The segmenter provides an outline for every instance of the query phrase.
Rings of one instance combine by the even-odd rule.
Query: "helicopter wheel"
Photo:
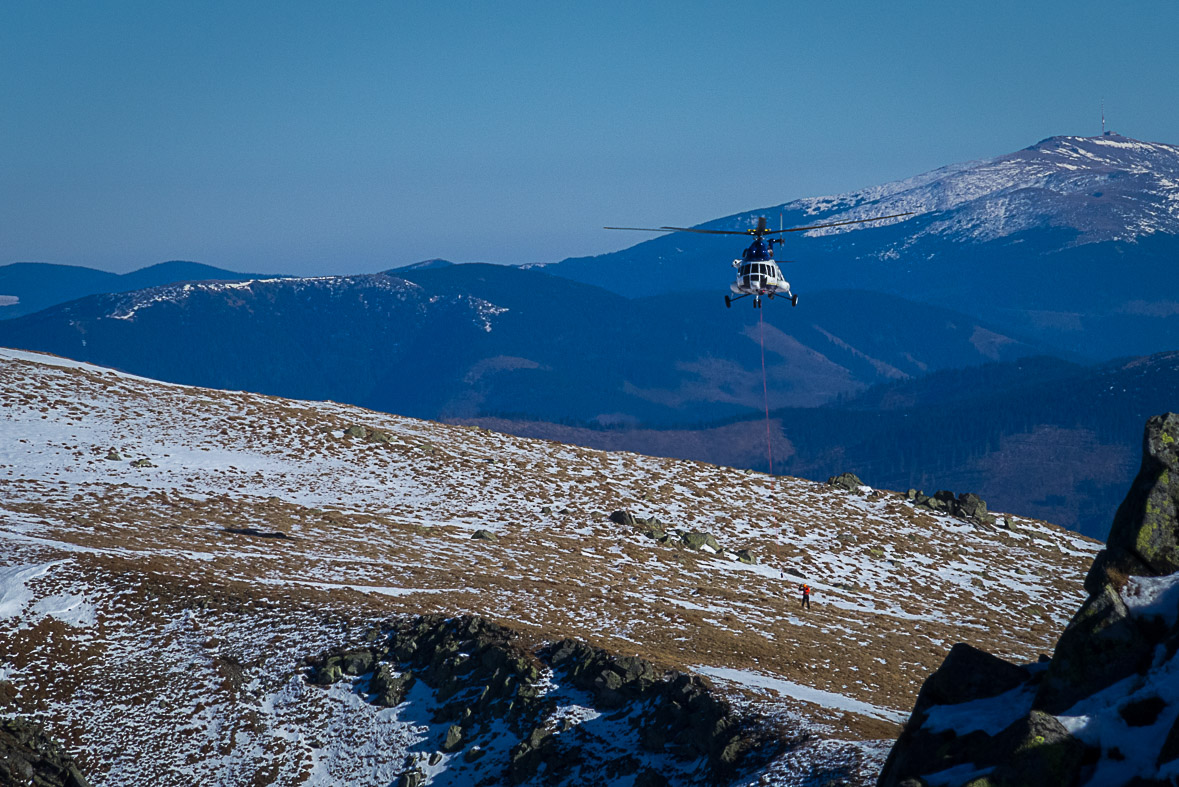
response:
[[[726,308],[731,308],[731,300],[730,296],[726,295],[724,297]]]
[[[756,296],[758,297],[755,297],[754,307],[757,308],[761,308],[761,301],[760,296]]]

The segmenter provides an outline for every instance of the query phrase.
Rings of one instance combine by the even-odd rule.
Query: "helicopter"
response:
[[[689,232],[705,234],[734,235],[753,235],[755,240],[743,251],[740,259],[733,260],[732,266],[737,269],[736,279],[730,286],[733,295],[725,295],[726,308],[731,308],[733,302],[749,296],[754,297],[754,308],[761,308],[761,299],[764,295],[771,299],[780,296],[788,299],[794,307],[798,305],[798,295],[791,292],[790,288],[773,256],[773,245],[785,243],[782,237],[767,237],[787,233],[878,221],[912,215],[913,211],[871,218],[851,220],[774,230],[767,229],[766,217],[759,217],[756,228],[741,230],[714,230],[666,226],[659,228],[605,227],[605,229],[657,232]]]

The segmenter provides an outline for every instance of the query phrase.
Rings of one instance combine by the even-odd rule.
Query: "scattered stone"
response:
[[[499,537],[494,533],[485,529],[477,529],[471,537],[473,540],[483,540],[491,542],[499,542]]]
[[[111,461],[122,461],[123,457],[114,449],[111,449],[106,456],[105,459]]]
[[[141,468],[151,468],[156,466],[146,457],[133,461],[130,463],[132,467]]]
[[[992,525],[997,524],[997,517],[987,512],[986,503],[975,493],[964,493],[957,495],[948,490],[940,490],[930,497],[920,490],[909,489],[905,498],[916,506],[983,524]]]
[[[364,439],[367,436],[368,432],[367,428],[361,425],[351,425],[344,430],[344,436],[348,437]]]
[[[544,514],[551,514],[552,512],[552,507],[547,505],[541,508],[541,513]]]
[[[365,437],[369,442],[384,443],[388,443],[392,442],[392,437],[384,431],[374,429],[369,431]]]
[[[749,549],[743,549],[736,552],[736,559],[740,562],[752,565],[756,563],[756,559]]]
[[[452,752],[461,746],[463,735],[462,727],[456,724],[450,726],[447,731],[442,747],[442,751],[447,753]]]
[[[422,787],[426,782],[426,776],[422,771],[415,769],[404,771],[399,779],[397,783],[397,787]]]

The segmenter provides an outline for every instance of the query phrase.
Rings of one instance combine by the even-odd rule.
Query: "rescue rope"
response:
[[[765,415],[767,446],[767,455],[769,467],[769,472],[772,478],[773,472],[772,447],[770,421],[768,403],[768,386],[765,359],[764,328],[764,320],[762,316],[762,310],[758,308],[759,320],[759,326],[761,350],[761,359],[763,378],[763,393],[765,405]]]

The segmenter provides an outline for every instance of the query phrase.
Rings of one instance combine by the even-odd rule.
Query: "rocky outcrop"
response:
[[[1179,536],[1175,524],[1179,517],[1179,414],[1170,413],[1149,418],[1143,440],[1143,456],[1139,471],[1128,494],[1116,511],[1105,549],[1096,559],[1086,579],[1085,589],[1092,594],[1107,584],[1119,589],[1129,575],[1165,575],[1179,570]]]
[[[1179,631],[1163,630],[1155,623],[1130,614],[1120,594],[1131,576],[1148,577],[1169,575],[1179,570],[1179,415],[1173,413],[1149,418],[1144,432],[1142,464],[1129,492],[1117,510],[1106,547],[1095,559],[1084,583],[1090,595],[1060,637],[1036,704],[1052,713],[1061,713],[1079,699],[1150,668],[1156,646]]]
[[[1084,584],[1090,595],[1064,630],[1048,663],[1019,667],[959,644],[923,686],[908,724],[891,752],[878,784],[882,787],[923,787],[932,783],[993,787],[1024,785],[1139,785],[1171,783],[1160,776],[1159,769],[1179,757],[1179,722],[1174,721],[1176,710],[1157,691],[1179,668],[1179,414],[1165,414],[1147,420],[1141,469],[1117,512],[1106,549],[1097,556]],[[1152,741],[1153,749],[1128,753],[1121,750],[1127,740]],[[1137,736],[1126,738],[1125,729],[1134,727]]]
[[[89,783],[68,753],[51,739],[39,725],[22,719],[0,719],[0,785],[35,785],[39,787],[89,787]]]
[[[975,493],[961,493],[957,495],[948,490],[941,490],[930,496],[919,490],[909,489],[905,497],[916,506],[968,520],[990,525],[996,524],[997,518],[992,514],[988,513],[986,503]]]
[[[438,751],[462,755],[464,762],[500,756],[504,783],[526,783],[543,773],[545,783],[600,781],[632,780],[637,784],[671,784],[677,780],[643,768],[635,752],[663,753],[717,780],[734,775],[749,752],[768,749],[768,736],[754,719],[741,716],[701,678],[659,669],[639,657],[615,655],[571,639],[559,641],[534,652],[520,646],[513,631],[479,618],[424,616],[369,631],[367,646],[342,648],[307,662],[312,683],[326,686],[355,675],[356,689],[377,705],[396,706],[408,701],[419,681],[427,687],[436,706],[429,721],[445,727],[434,744]],[[597,734],[581,733],[576,723],[560,716],[556,701],[549,696],[555,683],[583,693],[576,704],[625,723],[633,740],[629,746],[614,740],[610,749]],[[398,784],[421,783],[423,752],[407,760]],[[491,735],[513,735],[515,743],[505,748],[501,739],[492,747]]]
[[[378,443],[389,443],[393,442],[393,438],[386,432],[370,427],[358,424],[347,426],[343,431],[344,437],[356,438]]]
[[[752,565],[757,563],[756,557],[750,549],[746,548],[736,550],[724,548],[713,534],[701,531],[686,531],[676,528],[664,528],[656,516],[644,518],[626,510],[618,510],[609,515],[610,521],[626,527],[640,528],[644,536],[662,544],[675,544],[691,550],[721,555],[731,560]]]

